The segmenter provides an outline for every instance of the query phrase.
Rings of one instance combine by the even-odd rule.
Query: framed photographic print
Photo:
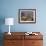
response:
[[[36,9],[19,9],[19,16],[18,14],[19,18],[18,16],[19,20],[19,23],[36,23]]]

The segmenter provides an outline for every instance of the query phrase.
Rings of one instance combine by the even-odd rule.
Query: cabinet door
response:
[[[43,46],[43,41],[41,40],[24,40],[24,46]]]

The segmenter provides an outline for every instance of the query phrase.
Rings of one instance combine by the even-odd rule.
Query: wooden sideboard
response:
[[[11,32],[11,35],[8,35],[6,31],[4,34],[4,46],[43,46],[43,35],[39,32],[34,32],[32,33],[37,33],[39,35],[25,35],[26,32]]]

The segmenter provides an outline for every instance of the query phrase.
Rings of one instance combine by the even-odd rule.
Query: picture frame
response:
[[[19,9],[18,20],[19,23],[36,23],[36,9]]]

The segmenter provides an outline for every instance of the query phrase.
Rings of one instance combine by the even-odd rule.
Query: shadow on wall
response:
[[[5,17],[4,16],[0,16],[0,46],[3,46],[3,37],[2,26],[5,22]]]

